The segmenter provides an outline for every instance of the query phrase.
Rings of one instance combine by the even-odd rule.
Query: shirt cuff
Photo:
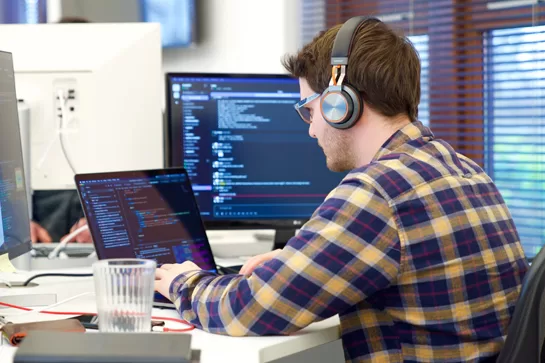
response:
[[[211,276],[212,277],[216,277],[216,274],[208,271],[202,270],[194,270],[192,271],[188,271],[178,275],[176,278],[174,278],[169,288],[170,300],[179,308],[181,308],[177,305],[181,302],[181,295],[188,293],[187,299],[191,300],[191,293],[203,277]]]

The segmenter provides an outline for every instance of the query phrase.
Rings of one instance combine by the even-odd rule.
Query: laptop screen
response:
[[[154,259],[160,265],[167,263],[181,263],[188,260],[192,261],[205,270],[216,272],[216,266],[199,212],[188,176],[183,168],[170,169],[88,174],[76,175],[76,184],[99,259],[131,258]]]

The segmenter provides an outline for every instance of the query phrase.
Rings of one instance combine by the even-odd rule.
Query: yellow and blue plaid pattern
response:
[[[457,153],[445,142],[433,138],[432,132],[418,121],[401,128],[386,142],[370,164],[349,173],[277,257],[258,267],[249,278],[239,275],[217,276],[204,272],[181,274],[171,286],[171,297],[183,318],[207,331],[235,336],[254,335],[290,334],[314,322],[339,314],[346,362],[492,362],[502,347],[527,265],[515,226],[500,194],[491,180],[476,163]]]

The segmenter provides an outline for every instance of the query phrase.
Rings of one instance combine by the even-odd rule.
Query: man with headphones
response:
[[[183,318],[205,330],[232,335],[263,335],[292,333],[312,323],[339,314],[346,362],[494,362],[503,344],[525,272],[528,267],[513,220],[496,186],[478,164],[454,151],[450,145],[434,136],[417,118],[420,95],[420,62],[413,45],[377,19],[357,17],[320,35],[297,54],[286,58],[284,64],[289,72],[300,79],[301,99],[294,108],[309,125],[309,133],[323,149],[328,167],[335,171],[350,171],[285,248],[252,258],[242,269],[240,275],[215,277],[189,261],[179,265],[165,265],[157,270],[156,289],[174,302]]]

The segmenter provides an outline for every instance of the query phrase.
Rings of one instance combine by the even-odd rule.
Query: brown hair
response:
[[[58,22],[59,24],[74,23],[89,23],[91,22],[87,19],[82,17],[72,16],[64,16],[66,17],[62,17]]]
[[[405,37],[398,34],[383,22],[368,20],[360,27],[359,31],[355,34],[344,83],[349,83],[359,91],[367,105],[384,116],[394,117],[404,113],[413,121],[417,120],[420,97],[420,61],[417,53],[411,42]],[[331,53],[336,35],[342,25],[337,25],[318,35],[297,54],[293,55],[287,55],[282,62],[284,66],[294,77],[305,78],[312,89],[316,92],[323,92],[329,84],[331,77]]]

